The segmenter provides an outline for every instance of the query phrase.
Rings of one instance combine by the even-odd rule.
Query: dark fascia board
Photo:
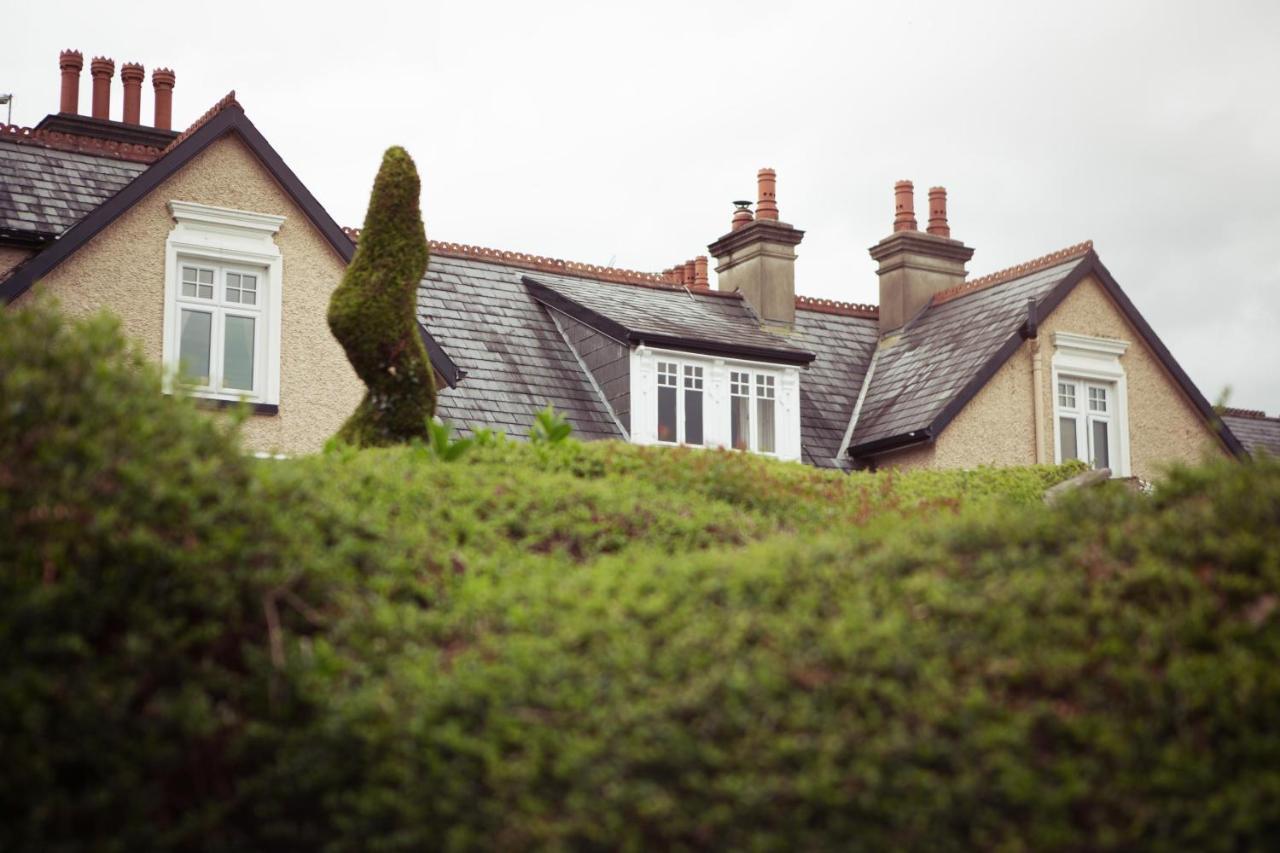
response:
[[[1221,421],[1211,406],[1125,294],[1092,248],[1066,278],[1036,304],[1034,314],[1037,324],[1047,317],[1083,279],[1093,273],[1130,323],[1139,333],[1224,445],[1236,456],[1243,457],[1248,454],[1239,441]],[[1028,324],[1024,322],[1009,337],[979,371],[924,429],[885,438],[848,448],[849,456],[865,456],[935,439],[1019,348],[1029,334]]]
[[[238,104],[232,103],[178,144],[113,196],[91,212],[40,253],[27,261],[0,285],[0,306],[12,302],[203,151],[227,133],[236,133],[259,159],[277,182],[300,208],[345,263],[350,263],[356,246],[256,127]],[[454,388],[463,374],[437,342],[423,329],[424,338],[433,366]]]
[[[777,349],[747,345],[739,345],[694,338],[631,330],[616,321],[588,308],[530,277],[524,276],[522,281],[535,299],[543,304],[590,326],[616,340],[630,344],[646,344],[659,347],[790,364],[807,365],[815,359],[815,354],[797,350]]]
[[[420,336],[429,356],[432,366],[450,388],[456,388],[465,375],[443,348],[434,338],[419,320],[418,325]]]

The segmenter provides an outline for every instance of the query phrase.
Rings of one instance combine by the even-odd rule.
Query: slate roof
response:
[[[1086,259],[1079,256],[1063,263],[928,307],[882,343],[853,436],[854,453],[873,451],[877,444],[919,433],[920,441],[932,437],[924,434],[942,412],[980,372],[1028,319],[1028,300],[1034,298],[1039,304]]]
[[[1234,409],[1229,408],[1222,414],[1222,420],[1250,453],[1255,455],[1262,451],[1280,458],[1280,417],[1266,417],[1262,411]]]
[[[759,319],[741,295],[670,287],[664,288],[592,281],[571,278],[547,279],[540,274],[533,274],[526,279],[536,298],[583,321],[620,340],[706,352],[715,352],[744,357],[761,357],[789,363],[807,363],[813,359],[813,353],[795,346],[791,340],[761,328]]]
[[[797,308],[793,343],[816,354],[814,361],[801,374],[800,389],[802,461],[821,467],[850,468],[851,460],[845,452],[845,436],[867,368],[879,337],[878,321],[875,317],[857,316]]]
[[[519,268],[489,261],[433,254],[419,294],[419,318],[464,374],[456,388],[440,390],[437,413],[465,433],[474,425],[500,429],[514,437],[526,437],[536,414],[550,403],[573,425],[575,434],[584,439],[622,438],[622,433],[545,309],[532,296],[522,280],[526,272]],[[539,279],[554,285],[570,280],[539,272]]]
[[[0,174],[5,178],[0,183],[0,236],[38,241],[48,240],[60,235],[90,212],[119,191],[147,168],[146,164],[105,156],[69,151],[0,139]]]

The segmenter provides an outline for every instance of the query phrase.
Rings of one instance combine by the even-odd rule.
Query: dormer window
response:
[[[723,447],[793,459],[800,457],[799,424],[799,369],[789,365],[773,365],[688,353],[665,352],[642,346],[633,352],[631,405],[632,441],[643,444],[652,443]]]

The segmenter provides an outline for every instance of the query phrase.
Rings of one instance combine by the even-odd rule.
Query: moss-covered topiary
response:
[[[357,251],[330,303],[327,322],[367,389],[365,397],[337,434],[340,439],[357,446],[382,446],[405,442],[415,437],[428,440],[427,423],[436,409],[436,391],[429,359],[419,335],[415,313],[417,288],[428,264],[428,247],[419,205],[420,181],[413,161],[403,147],[388,148],[375,181]]]

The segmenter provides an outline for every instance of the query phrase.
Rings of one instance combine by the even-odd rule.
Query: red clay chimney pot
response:
[[[737,231],[754,221],[754,217],[749,207],[744,206],[736,209],[733,215],[731,223],[731,231]]]
[[[694,259],[695,266],[694,287],[702,289],[709,289],[708,260],[707,256],[700,255]]]
[[[152,71],[155,106],[155,115],[154,126],[158,129],[167,130],[171,129],[172,119],[172,93],[177,78],[171,69],[161,68]]]
[[[895,215],[893,227],[893,231],[917,231],[918,227],[914,212],[914,200],[913,183],[909,180],[901,180],[895,183]]]
[[[690,259],[683,264],[682,282],[685,287],[691,287],[695,286],[696,274],[696,264],[694,260]]]
[[[942,187],[932,187],[929,191],[929,217],[927,233],[947,238],[951,237],[947,217],[946,189]]]
[[[776,202],[776,171],[771,168],[763,168],[758,171],[758,200],[756,208],[756,218],[762,220],[779,220],[779,214]]]
[[[78,112],[79,78],[83,67],[83,56],[79,50],[65,50],[60,53],[61,87],[60,112],[74,114]]]
[[[138,63],[125,63],[121,70],[121,77],[123,88],[123,122],[131,124],[140,125],[141,88],[145,75],[144,66]]]
[[[114,61],[108,58],[100,57],[95,57],[90,64],[90,68],[92,79],[92,117],[105,120],[109,118],[110,92],[110,83],[115,71]]]

